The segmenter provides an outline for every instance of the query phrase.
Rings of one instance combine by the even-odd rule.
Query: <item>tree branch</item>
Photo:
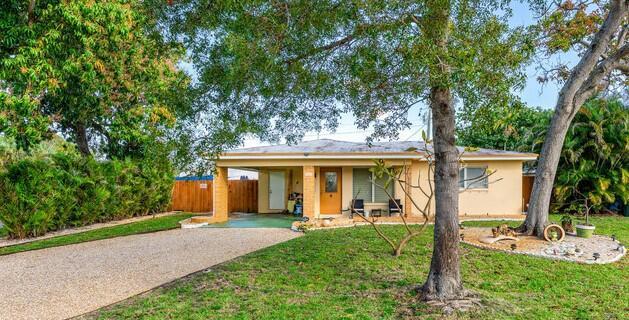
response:
[[[338,40],[332,42],[326,45],[314,48],[305,53],[289,59],[284,60],[283,64],[284,63],[289,65],[303,59],[316,54],[326,51],[331,50],[344,45],[354,40],[354,33],[344,37]]]
[[[629,65],[628,65],[622,61],[629,55],[629,43],[627,43],[616,52],[600,63],[592,72],[588,78],[577,92],[573,103],[577,106],[579,106],[596,93],[603,89],[607,86],[604,80],[613,70],[620,70],[626,73],[629,69]],[[578,107],[571,111],[573,114],[578,112]]]
[[[582,88],[588,77],[596,67],[600,59],[607,50],[610,42],[612,38],[617,31],[626,15],[629,6],[629,2],[625,0],[612,0],[608,15],[600,28],[594,36],[589,48],[585,53],[583,57],[574,68],[559,95],[558,104],[563,104],[568,100],[571,104],[572,109],[577,109],[575,106],[580,106],[580,104],[573,104],[578,91]],[[574,110],[569,110],[572,112],[577,112]]]

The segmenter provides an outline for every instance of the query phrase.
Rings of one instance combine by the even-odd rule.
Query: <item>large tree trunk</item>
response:
[[[422,286],[422,298],[426,300],[452,300],[461,298],[465,295],[460,274],[459,248],[458,191],[458,174],[459,164],[458,153],[455,143],[455,114],[450,91],[444,88],[432,88],[431,93],[431,105],[434,125],[435,185],[435,206],[436,212],[434,230],[434,239],[432,259],[430,269],[426,283]]]
[[[543,237],[543,231],[548,221],[549,209],[557,167],[559,162],[564,141],[570,125],[576,114],[586,100],[605,87],[605,79],[613,69],[618,67],[629,52],[627,44],[620,43],[622,47],[609,57],[605,57],[605,53],[614,34],[620,26],[623,19],[627,14],[629,0],[613,0],[609,12],[602,26],[595,35],[589,48],[572,71],[568,79],[560,91],[552,120],[544,142],[538,163],[530,202],[525,221],[518,229],[519,232]]]
[[[82,124],[76,124],[74,129],[76,144],[79,151],[83,156],[89,156],[91,153],[89,147],[87,132],[86,127]]]
[[[527,214],[525,221],[518,231],[529,234],[543,236],[543,231],[548,222],[548,215],[550,203],[556,171],[560,157],[563,144],[570,124],[574,117],[566,111],[564,107],[556,111],[551,121],[537,166],[535,180]]]
[[[434,43],[435,47],[429,54],[433,64],[429,70],[431,86],[430,97],[430,106],[432,110],[434,141],[435,170],[434,174],[435,198],[435,218],[433,251],[430,269],[427,279],[421,289],[421,295],[424,300],[434,300],[445,301],[459,299],[465,295],[460,275],[458,209],[458,172],[459,164],[458,153],[455,143],[455,114],[450,87],[450,69],[447,63],[449,54],[448,49],[448,42],[451,5],[449,1],[435,0],[426,2],[426,16],[421,20],[424,22],[423,29],[428,39]]]

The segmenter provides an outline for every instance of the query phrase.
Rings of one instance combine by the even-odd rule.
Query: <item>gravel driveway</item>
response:
[[[288,229],[272,228],[240,229],[236,228],[215,229],[210,228],[179,229],[148,234],[129,236],[21,253],[0,257],[0,319],[62,319],[79,315],[127,298],[186,275],[265,247],[295,238],[301,235]]]

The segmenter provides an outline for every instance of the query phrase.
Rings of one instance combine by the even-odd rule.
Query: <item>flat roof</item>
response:
[[[425,157],[425,143],[417,141],[403,141],[375,142],[371,144],[327,139],[304,141],[293,145],[283,144],[234,149],[226,151],[221,155],[220,159],[299,159],[307,158],[320,159],[342,158],[347,159],[372,158],[376,157],[405,159],[414,158],[420,159]],[[485,149],[481,148],[466,151],[464,147],[457,147],[464,159],[489,159],[498,158],[508,160],[533,160],[537,159],[538,154],[501,150]],[[431,150],[432,146],[428,145]]]

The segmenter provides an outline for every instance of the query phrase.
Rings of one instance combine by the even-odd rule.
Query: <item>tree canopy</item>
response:
[[[165,42],[155,28],[156,22],[143,7],[141,1],[124,0],[110,1],[14,1],[4,4],[0,16],[0,125],[0,132],[15,139],[18,148],[26,150],[57,132],[77,144],[79,150],[85,155],[95,151],[109,157],[141,155],[144,148],[164,139],[166,131],[174,127],[176,117],[185,117],[189,112],[186,91],[189,85],[188,77],[176,67],[184,52],[180,46]]]
[[[199,98],[197,102],[213,115],[207,125],[206,150],[238,145],[246,134],[252,134],[264,140],[276,141],[282,137],[294,143],[307,131],[336,126],[340,113],[349,112],[356,116],[358,128],[374,127],[372,138],[396,138],[399,131],[410,125],[406,116],[410,107],[428,99],[429,69],[435,66],[435,46],[424,35],[430,28],[431,21],[426,20],[426,5],[421,1],[330,1],[248,2],[189,0],[173,2],[172,7],[163,2],[162,18],[172,27],[170,35],[186,45],[199,76]],[[455,97],[465,104],[483,105],[491,101],[507,101],[511,99],[510,89],[522,85],[524,77],[520,65],[532,52],[532,45],[524,29],[511,30],[506,22],[510,12],[507,1],[452,1],[451,35],[447,56],[438,58],[451,66],[452,73],[443,81],[454,88]]]

